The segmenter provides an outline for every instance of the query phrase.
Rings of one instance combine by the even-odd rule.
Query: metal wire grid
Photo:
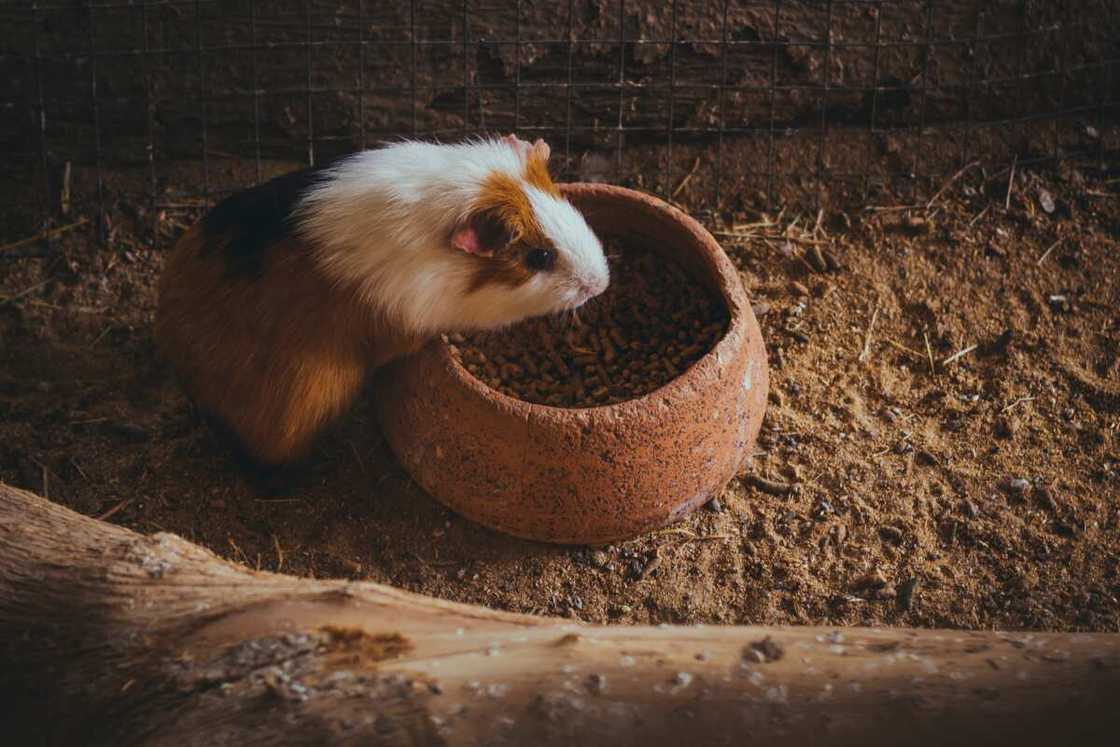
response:
[[[100,216],[107,208],[106,173],[144,167],[143,194],[152,215],[170,199],[161,175],[189,159],[201,165],[194,184],[176,183],[172,199],[212,198],[265,177],[266,166],[279,159],[307,163],[369,145],[372,139],[402,134],[442,139],[502,128],[552,140],[564,177],[586,178],[588,155],[608,177],[687,202],[695,210],[724,208],[728,190],[750,189],[766,205],[797,193],[819,204],[828,188],[845,183],[863,200],[883,186],[917,195],[991,147],[977,133],[1043,132],[1049,142],[1024,149],[1022,138],[993,157],[1025,165],[1105,152],[1105,126],[1117,112],[1116,3],[1098,2],[1094,11],[1034,12],[1040,4],[1022,0],[998,13],[974,2],[970,34],[938,33],[938,3],[861,0],[671,3],[658,7],[660,35],[647,35],[639,14],[653,12],[643,0],[567,0],[548,5],[519,0],[488,7],[472,1],[244,0],[150,0],[146,2],[29,3],[0,13],[10,32],[0,59],[10,76],[2,107],[12,164],[32,173],[48,220],[58,208],[54,173],[68,160],[92,170],[92,202]],[[870,80],[833,80],[837,57],[871,59]],[[836,38],[836,12],[851,20],[854,10],[870,19],[867,39]],[[832,144],[856,135],[864,144],[845,169],[827,163]],[[917,82],[884,75],[888,57],[918,62]],[[339,101],[357,111],[345,127],[316,125]],[[931,64],[944,57],[960,58],[956,80],[931,80]],[[959,97],[955,117],[928,120],[932,94],[944,101]],[[277,134],[273,110],[266,138],[264,110],[278,99],[291,126]],[[709,64],[681,73],[684,53],[710,47]],[[737,83],[733,72],[747,59],[764,71],[763,79]],[[1069,51],[1093,35],[1103,40],[1092,54],[1071,64]],[[581,37],[587,12],[614,20]],[[753,35],[740,28],[744,11],[768,23]],[[1046,66],[1028,60],[1027,49],[1051,44]],[[888,36],[884,19],[892,15],[913,32]],[[786,25],[786,16],[819,25],[819,36]],[[791,58],[821,75],[784,76]],[[990,18],[1018,16],[1017,28],[990,29]],[[866,104],[858,117],[835,103],[855,97]],[[275,69],[297,69],[301,80],[273,81]],[[920,102],[888,116],[889,103],[901,97]],[[932,140],[948,142],[953,155],[933,158]],[[866,138],[887,146],[894,159],[871,153]],[[553,70],[540,73],[541,48],[550,50]],[[582,110],[602,106],[604,117],[575,115],[577,101]],[[709,24],[696,24],[696,5],[704,5]],[[215,161],[252,168],[229,168],[217,179]],[[378,101],[376,128],[370,120],[371,96]],[[613,154],[613,171],[601,166],[604,154]],[[678,187],[701,171],[686,195]],[[330,75],[322,75],[323,61],[335,62]],[[788,117],[790,106],[812,116]],[[1051,98],[1033,94],[1046,83]],[[600,52],[588,68],[587,49]],[[988,70],[978,63],[987,49]]]

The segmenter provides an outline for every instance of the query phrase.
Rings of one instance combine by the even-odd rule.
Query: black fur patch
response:
[[[263,270],[264,259],[271,247],[291,236],[294,228],[291,218],[293,210],[301,196],[322,177],[325,170],[337,161],[279,176],[261,184],[234,194],[221,201],[201,220],[204,252],[215,246],[224,246],[228,273],[235,276],[259,276]]]

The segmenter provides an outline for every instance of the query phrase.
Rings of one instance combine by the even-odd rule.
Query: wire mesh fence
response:
[[[401,136],[452,139],[475,133],[513,131],[550,140],[561,178],[610,181],[649,190],[701,212],[780,205],[917,200],[974,159],[990,170],[1072,158],[1102,159],[1115,148],[1109,128],[1119,109],[1120,23],[1115,0],[1068,2],[973,0],[914,1],[676,0],[273,0],[106,0],[102,2],[23,2],[0,9],[0,129],[15,190],[37,194],[38,221],[78,202],[102,216],[119,208],[154,213],[163,206],[199,205],[268,176]]]

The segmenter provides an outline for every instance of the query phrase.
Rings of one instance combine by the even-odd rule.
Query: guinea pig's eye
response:
[[[525,256],[525,264],[529,269],[537,271],[543,271],[551,269],[555,264],[556,257],[555,250],[551,248],[543,247],[545,248],[535,248],[528,251]]]

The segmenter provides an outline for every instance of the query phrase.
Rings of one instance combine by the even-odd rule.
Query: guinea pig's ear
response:
[[[532,147],[529,143],[519,138],[514,134],[510,133],[503,138],[506,143],[523,159],[527,157]]]
[[[455,249],[477,256],[490,257],[505,248],[511,242],[511,234],[499,217],[488,211],[482,211],[472,215],[458,228],[452,233],[451,244]]]
[[[539,139],[533,144],[531,153],[535,157],[547,162],[550,157],[550,147],[543,139]]]
[[[522,159],[527,161],[530,158],[537,158],[543,161],[548,161],[550,154],[550,147],[543,139],[539,139],[532,144],[520,139],[515,134],[510,134],[505,136],[504,140],[509,144]]]

